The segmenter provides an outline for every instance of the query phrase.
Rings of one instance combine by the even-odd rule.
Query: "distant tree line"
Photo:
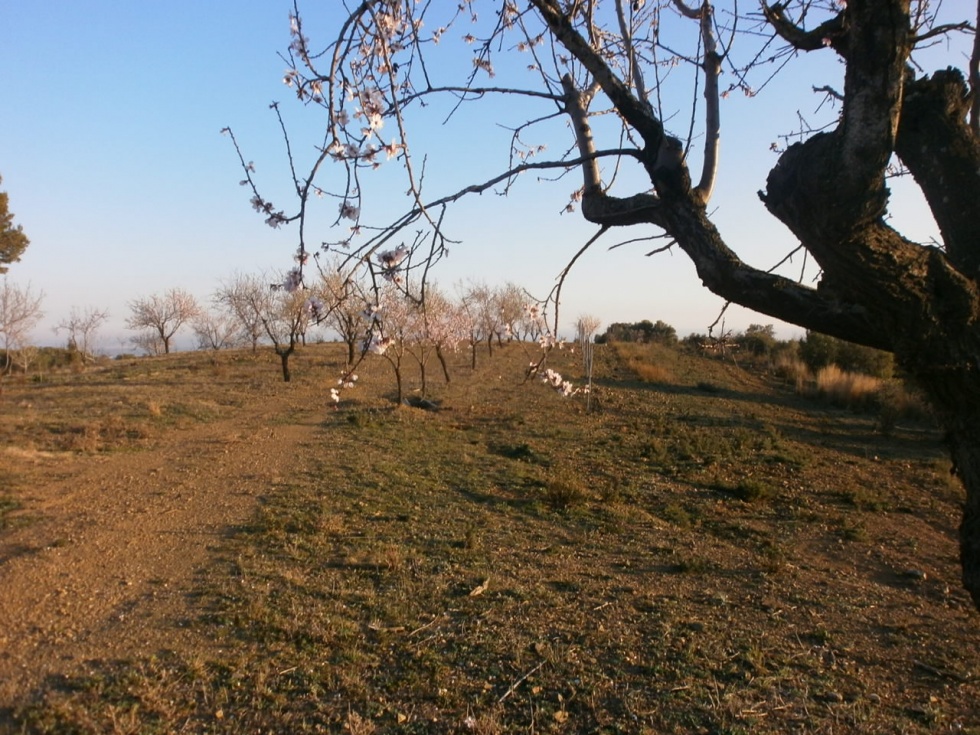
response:
[[[801,340],[781,340],[776,337],[774,325],[751,324],[742,332],[725,332],[720,338],[694,332],[682,339],[680,343],[692,349],[719,347],[744,355],[775,360],[779,355],[800,359],[812,373],[816,374],[823,368],[834,365],[847,372],[860,373],[884,379],[892,377],[894,369],[894,358],[890,353],[810,331]],[[619,322],[610,324],[606,331],[594,339],[599,344],[617,342],[659,344],[671,346],[679,343],[675,328],[661,320],[644,320],[633,323]]]
[[[596,337],[595,341],[600,344],[616,342],[657,343],[667,345],[673,345],[679,342],[675,328],[661,320],[654,323],[648,320],[633,323],[618,322],[610,324],[604,333]]]

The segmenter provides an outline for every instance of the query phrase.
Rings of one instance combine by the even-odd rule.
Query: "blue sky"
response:
[[[46,319],[35,335],[39,343],[58,343],[50,327],[75,307],[108,308],[112,318],[102,333],[102,348],[116,350],[130,333],[123,328],[129,300],[179,285],[205,301],[220,282],[236,273],[289,268],[296,240],[292,230],[270,230],[250,208],[232,143],[218,131],[232,126],[248,160],[254,160],[264,196],[279,203],[289,185],[278,124],[267,105],[279,100],[300,158],[311,156],[324,116],[318,109],[303,107],[281,81],[285,65],[277,55],[288,46],[291,3],[278,0],[141,1],[79,0],[0,0],[0,174],[16,219],[32,241],[21,262],[10,267],[10,280],[45,292]],[[722,162],[713,215],[727,241],[751,264],[769,267],[794,245],[789,233],[766,214],[756,195],[776,158],[768,144],[797,126],[796,110],[810,116],[821,102],[808,85],[838,82],[839,68],[829,54],[802,59],[755,99],[733,94],[722,106]],[[461,240],[435,276],[446,287],[470,278],[495,284],[510,280],[543,297],[568,259],[595,231],[577,214],[559,214],[579,178],[554,183],[524,179],[508,199],[488,192],[460,206],[450,231]],[[633,231],[605,240],[581,260],[567,282],[562,308],[567,321],[588,312],[608,322],[664,319],[682,334],[706,330],[723,303],[700,286],[693,267],[680,252],[645,258],[643,244],[607,251],[606,246],[643,233]],[[502,167],[500,129],[474,130],[487,111],[499,112],[500,100],[446,127],[428,118],[415,144],[430,147],[429,196],[447,193],[470,175],[477,181]],[[899,193],[900,223],[911,237],[926,240],[934,228],[924,206]],[[775,323],[784,337],[803,331],[735,307],[727,314],[728,327]],[[396,196],[370,200],[364,214],[380,223],[399,214]],[[936,49],[935,65],[964,64],[960,50]],[[334,239],[325,224],[337,205],[329,202],[313,241]],[[310,17],[306,31],[316,42],[328,36]],[[565,141],[550,141],[557,156]]]

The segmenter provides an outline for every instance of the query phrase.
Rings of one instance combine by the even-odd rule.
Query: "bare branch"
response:
[[[587,69],[622,116],[642,137],[647,148],[654,156],[659,149],[663,136],[663,124],[653,113],[646,101],[638,99],[614,73],[600,55],[573,27],[570,17],[561,11],[557,0],[530,0],[532,6],[538,9],[549,28],[559,42]]]
[[[588,221],[605,226],[622,226],[644,222],[657,224],[657,210],[661,203],[657,197],[649,194],[639,194],[625,199],[612,197],[603,192],[595,147],[582,96],[576,88],[570,76],[566,75],[562,80],[566,96],[566,109],[571,119],[582,161],[583,183],[582,210]]]
[[[642,101],[647,101],[647,95],[641,67],[638,61],[636,52],[633,43],[633,30],[631,24],[627,23],[622,0],[616,0],[616,11],[624,46],[624,52],[627,57],[627,61],[629,73],[635,87],[638,98]]]
[[[765,18],[780,37],[794,48],[803,51],[814,51],[829,46],[839,53],[844,54],[843,39],[845,35],[844,10],[840,11],[834,18],[826,21],[813,30],[807,31],[788,19],[785,14],[786,3],[778,3],[771,6],[763,2],[762,7]]]
[[[706,0],[702,6],[699,19],[704,52],[703,69],[705,77],[705,86],[704,95],[706,104],[705,123],[705,147],[701,178],[694,191],[695,195],[702,204],[706,205],[712,194],[717,174],[720,139],[720,117],[718,79],[720,75],[722,58],[718,53],[713,30],[713,8]]]
[[[975,32],[975,28],[968,22],[961,22],[953,24],[944,24],[932,27],[924,33],[913,36],[912,41],[913,45],[917,45],[925,41],[941,36],[945,35],[954,31]]]

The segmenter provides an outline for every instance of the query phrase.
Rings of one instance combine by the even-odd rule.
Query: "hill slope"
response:
[[[612,350],[598,349],[592,404],[522,379],[528,356],[518,344],[479,355],[475,372],[460,354],[449,385],[429,385],[435,411],[393,406],[390,366],[375,357],[336,409],[326,395],[340,371],[341,350],[322,344],[297,356],[294,383],[280,383],[274,355],[196,354],[116,362],[93,372],[7,387],[0,408],[4,526],[0,534],[0,707],[0,730],[39,732],[580,732],[926,732],[958,728],[976,732],[978,620],[958,582],[956,527],[961,501],[934,431],[904,426],[889,439],[875,433],[872,419],[810,402],[731,363],[673,351],[650,351],[663,382],[642,382]],[[555,352],[548,363],[581,384],[578,356]]]

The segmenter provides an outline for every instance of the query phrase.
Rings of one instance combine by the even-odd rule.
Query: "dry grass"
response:
[[[881,379],[866,375],[844,371],[835,365],[829,365],[819,370],[816,376],[815,381],[817,392],[831,402],[843,406],[852,408],[875,405],[882,384]]]
[[[797,393],[804,393],[807,389],[808,385],[812,382],[813,377],[804,361],[795,356],[785,355],[781,355],[777,357],[774,367],[774,374],[785,382],[794,387]]]
[[[611,347],[626,366],[639,380],[650,383],[663,384],[669,384],[675,382],[675,377],[669,365],[675,362],[674,357],[675,351],[656,344],[648,344],[613,342]]]
[[[61,677],[16,705],[12,732],[375,733],[883,733],[980,732],[976,613],[959,587],[954,559],[961,494],[949,485],[938,434],[921,427],[884,438],[869,418],[830,409],[726,361],[666,349],[649,355],[674,377],[663,384],[637,380],[644,357],[596,348],[595,385],[603,410],[587,413],[583,397],[564,399],[538,383],[521,383],[526,357],[516,345],[498,351],[472,374],[461,355],[450,386],[430,386],[440,411],[390,407],[390,372],[379,360],[359,367],[360,381],[334,411],[325,398],[343,354],[330,345],[306,349],[297,359],[295,382],[279,389],[297,404],[323,405],[322,418],[291,463],[293,471],[269,487],[251,523],[220,542],[196,589],[183,591],[193,606],[181,623],[210,644],[207,655],[147,651],[128,661],[90,662],[87,673]],[[146,420],[147,439],[159,445],[188,422],[205,422],[218,413],[250,421],[249,402],[216,397],[212,370],[194,370],[188,361],[141,360],[119,367],[98,391],[74,382],[61,402],[36,400],[28,440],[44,452],[66,418],[51,412],[68,399],[76,416],[85,405],[96,428],[112,417],[95,415],[108,390],[133,411],[114,406],[124,428]],[[273,390],[277,365],[228,360],[224,382]],[[571,380],[581,380],[576,356],[555,355],[550,364]],[[132,400],[173,375],[180,390]],[[25,416],[3,416],[0,428],[9,433]]]

